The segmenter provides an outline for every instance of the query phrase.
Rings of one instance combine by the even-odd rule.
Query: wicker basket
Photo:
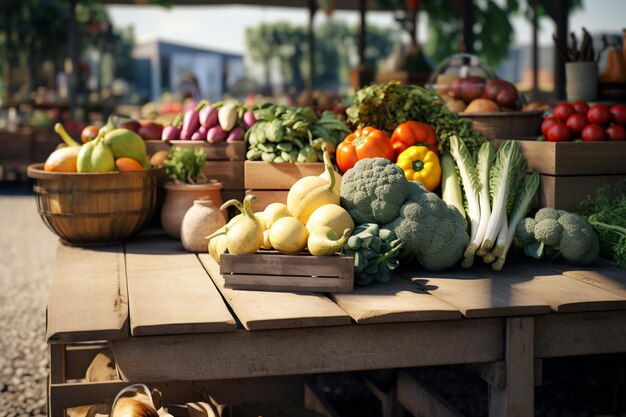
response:
[[[536,138],[541,132],[541,124],[543,120],[543,111],[539,110],[535,111],[527,111],[472,113],[462,113],[458,115],[461,117],[472,119],[472,127],[483,134],[487,137],[497,139],[515,139]]]
[[[163,168],[157,168],[141,171],[95,173],[63,173],[43,171],[43,164],[35,164],[28,167],[28,176],[37,180],[34,186],[38,211],[45,224],[66,243],[72,245],[104,245],[122,242],[138,232],[149,220],[156,205],[157,179]]]

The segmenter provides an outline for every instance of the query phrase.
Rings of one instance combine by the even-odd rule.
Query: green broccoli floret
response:
[[[398,217],[401,207],[409,195],[408,183],[401,168],[384,158],[367,158],[357,162],[354,167],[346,172],[342,179],[341,196],[341,204],[350,214],[357,224],[370,223],[384,224],[392,221]]]
[[[466,231],[466,222],[462,215],[453,207],[449,206],[435,194],[427,191],[419,183],[409,182],[410,195],[406,202],[401,208],[399,216],[392,222],[383,227],[392,230],[404,245],[402,259],[412,258],[427,270],[435,271],[451,267],[457,263],[463,256],[465,249],[469,243],[469,237]]]
[[[516,230],[519,240],[525,243],[525,254],[538,258],[549,256],[561,257],[570,262],[583,265],[587,265],[596,261],[599,255],[600,246],[598,238],[590,224],[578,215],[560,210],[548,209],[540,209],[536,214],[534,219],[528,218],[521,220]],[[530,239],[531,235],[535,238]]]
[[[545,244],[545,245],[554,246],[558,247],[563,231],[563,227],[559,221],[551,218],[546,218],[542,220],[537,221],[534,229],[534,235],[535,239]]]
[[[516,237],[523,245],[535,241],[534,230],[535,226],[537,223],[535,219],[528,217],[529,218],[524,218],[517,223],[516,230]]]
[[[545,207],[547,208],[542,208],[537,211],[534,217],[537,222],[539,222],[545,219],[551,219],[558,220],[561,214],[560,211],[553,208],[551,208]]]

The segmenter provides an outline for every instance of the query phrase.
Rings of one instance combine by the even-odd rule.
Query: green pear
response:
[[[77,157],[77,172],[81,173],[86,172],[93,172],[93,169],[91,161],[92,154],[96,144],[95,141],[89,141],[81,146],[80,150]]]
[[[142,138],[136,133],[127,129],[115,129],[105,134],[103,140],[104,144],[108,146],[112,152],[115,159],[122,157],[128,157],[134,159],[142,164],[146,168],[150,168],[150,163],[147,156],[146,146]]]
[[[92,172],[111,172],[115,170],[115,160],[112,151],[100,140],[97,141],[91,155]]]

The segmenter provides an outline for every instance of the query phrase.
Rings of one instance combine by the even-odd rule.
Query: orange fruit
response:
[[[44,171],[51,172],[77,172],[77,158],[80,147],[62,147],[51,153],[45,162],[44,167]]]
[[[125,157],[121,157],[115,160],[115,164],[118,170],[122,172],[125,171],[132,171],[143,170],[143,166],[137,161],[131,158]]]

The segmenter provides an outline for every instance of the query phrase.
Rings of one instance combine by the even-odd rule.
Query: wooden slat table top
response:
[[[128,304],[123,247],[117,246],[88,249],[65,246],[59,243],[57,251],[48,303],[48,319],[46,339],[48,343],[77,341],[112,340],[128,337]]]
[[[476,265],[472,269],[464,270],[459,267],[451,270],[438,272],[431,272],[415,267],[402,268],[399,273],[421,287],[430,294],[445,301],[454,306],[467,318],[516,316],[527,315],[545,314],[550,312],[550,307],[546,302],[518,291],[505,283],[487,276],[487,268],[481,265]]]
[[[232,331],[237,329],[236,322],[195,254],[186,252],[179,241],[161,237],[162,238],[139,239],[126,245],[126,266],[129,298],[131,335],[138,336],[168,334],[203,333]]]
[[[324,295],[317,293],[270,292],[262,291],[234,290],[224,288],[224,280],[219,271],[219,266],[209,254],[199,254],[198,256],[218,288],[244,327],[248,330],[275,329],[286,328],[348,325],[352,322],[350,316],[336,304]]]
[[[530,296],[548,303],[554,312],[563,313],[594,311],[621,310],[626,308],[626,295],[620,295],[596,285],[591,285],[568,275],[556,272],[539,261],[529,260],[523,263],[513,263],[500,272],[494,272],[489,275],[492,279],[502,281],[512,288]],[[565,270],[571,266],[562,264],[560,269]],[[599,267],[598,271],[604,271]],[[605,276],[607,282],[609,277]]]
[[[332,299],[352,317],[358,324],[393,322],[416,321],[447,320],[461,319],[462,315],[457,308],[440,299],[429,294],[407,280],[394,275],[389,283],[374,283],[370,286],[356,287],[352,293],[339,294],[331,294]]]
[[[179,243],[155,234],[127,243],[125,256],[122,247],[81,249],[59,246],[50,295],[47,339],[50,343],[93,340],[113,340],[130,336],[223,332],[235,331],[239,322],[247,330],[277,329],[420,321],[446,321],[468,318],[506,317],[554,313],[617,310],[626,309],[626,270],[601,264],[591,267],[582,267],[556,262],[541,262],[523,258],[511,259],[500,273],[492,271],[489,266],[477,264],[468,271],[460,268],[434,273],[413,267],[400,269],[399,274],[405,278],[396,277],[388,284],[377,284],[367,287],[356,287],[353,293],[341,294],[300,293],[233,290],[224,288],[218,265],[206,254],[197,255],[184,252]]]

